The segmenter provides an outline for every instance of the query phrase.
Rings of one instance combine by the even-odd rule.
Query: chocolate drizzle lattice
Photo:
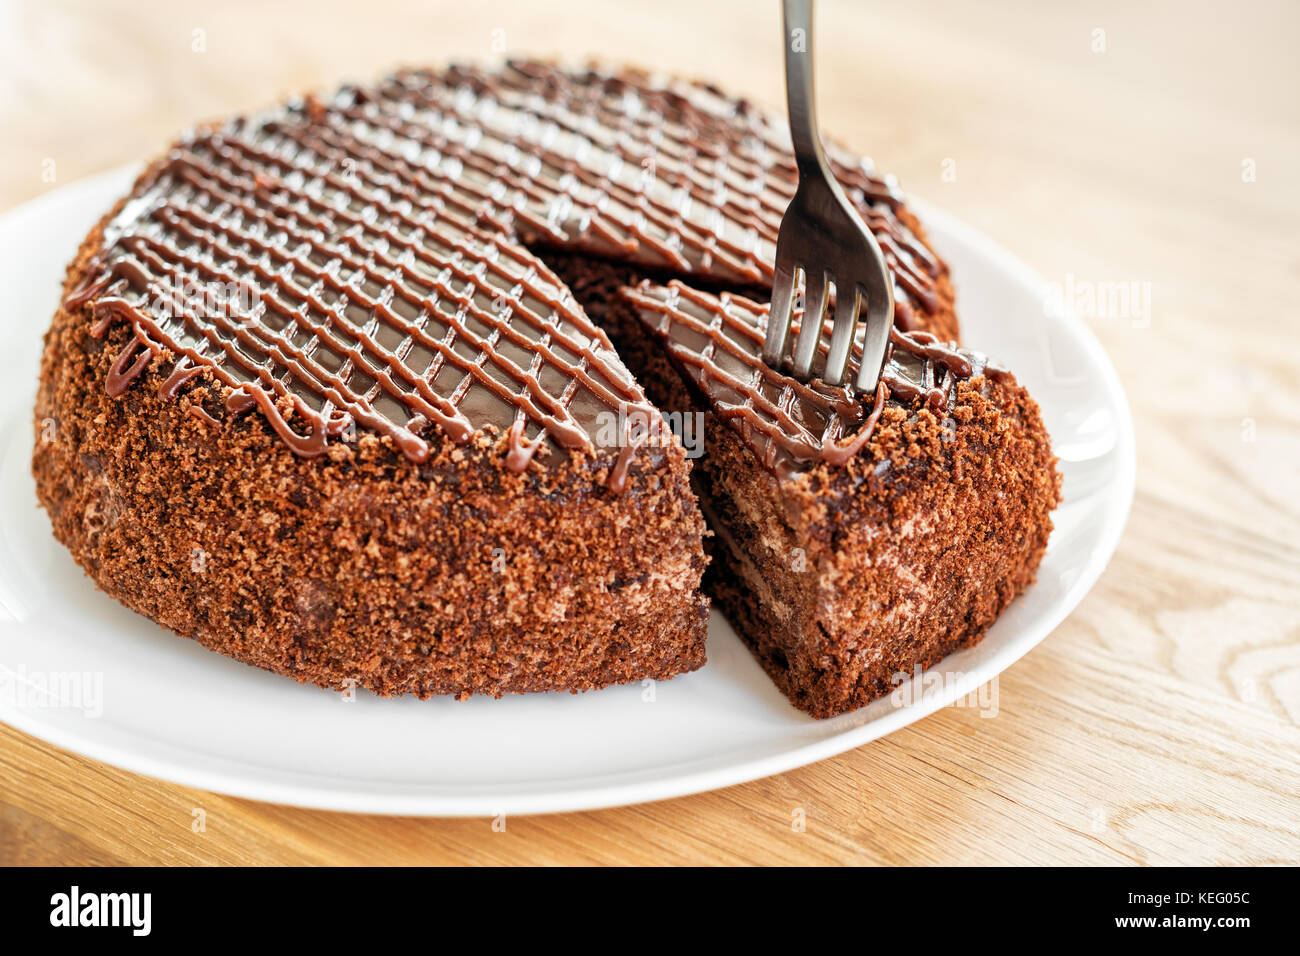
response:
[[[978,353],[945,345],[928,333],[892,330],[884,372],[874,396],[856,396],[845,386],[831,386],[819,380],[803,383],[766,365],[760,360],[769,307],[729,293],[714,295],[693,290],[675,280],[664,286],[647,281],[622,293],[647,325],[664,339],[673,361],[687,372],[709,400],[713,409],[739,432],[766,467],[779,472],[799,471],[818,461],[841,465],[865,447],[887,403],[910,408],[923,406],[945,416],[955,400],[953,389],[956,381],[982,375],[999,378],[1008,374]],[[854,348],[852,366],[861,357],[860,345]],[[802,316],[797,308],[794,317],[796,331]],[[830,330],[822,339],[823,352]]]
[[[325,100],[309,99],[188,135],[148,171],[107,227],[87,281],[65,303],[91,310],[96,335],[123,321],[133,330],[106,383],[118,395],[164,350],[176,360],[159,394],[168,399],[204,369],[230,388],[228,414],[257,407],[296,453],[315,456],[358,425],[387,437],[413,461],[428,457],[430,427],[461,443],[489,424],[508,435],[507,465],[522,471],[541,449],[581,449],[600,456],[592,441],[602,415],[646,405],[642,391],[558,278],[526,246],[561,246],[724,282],[767,283],[779,220],[798,179],[783,131],[759,112],[708,87],[637,73],[571,72],[526,61],[492,71],[466,67],[397,74],[373,88],[346,87]],[[934,309],[934,281],[944,268],[898,217],[899,196],[892,182],[837,154],[836,171],[879,239],[895,274],[903,326],[909,308]],[[620,487],[636,448],[626,440],[615,453],[609,482]]]
[[[505,185],[519,232],[534,231],[540,239],[674,272],[705,275],[716,282],[770,285],[779,222],[797,186],[798,174],[785,124],[743,100],[732,99],[714,87],[631,70],[570,72],[538,62],[512,62],[500,71],[455,66],[445,73],[407,72],[395,76],[377,92],[384,101],[407,104],[416,127],[435,130],[436,142],[466,162],[466,178]],[[880,243],[895,278],[900,326],[910,328],[912,310],[935,311],[935,280],[947,268],[898,216],[903,199],[895,180],[831,144],[828,153],[834,173]],[[473,129],[473,145],[454,131]]]

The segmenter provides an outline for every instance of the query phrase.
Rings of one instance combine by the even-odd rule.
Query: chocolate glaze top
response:
[[[884,371],[874,395],[856,395],[846,386],[831,386],[819,379],[805,384],[764,364],[761,358],[769,307],[729,293],[713,294],[696,291],[675,280],[663,286],[647,281],[621,293],[648,327],[664,338],[671,359],[692,378],[715,410],[735,428],[766,467],[782,476],[793,475],[822,461],[840,466],[867,445],[881,414],[889,404],[912,409],[926,408],[945,417],[956,402],[954,383],[981,375],[1000,380],[1010,374],[979,353],[938,341],[931,333],[892,330]],[[862,328],[850,364],[860,359]],[[793,324],[796,332],[803,313],[796,307]],[[830,319],[819,349],[826,352]]]
[[[603,335],[529,246],[577,249],[722,282],[769,283],[775,236],[797,177],[783,125],[710,87],[635,72],[567,71],[536,62],[514,62],[496,71],[456,66],[442,73],[402,71],[372,88],[345,87],[327,99],[311,98],[189,134],[146,173],[108,226],[87,280],[65,304],[90,309],[97,335],[122,321],[133,333],[109,374],[107,389],[120,395],[164,349],[175,359],[159,394],[168,398],[204,369],[230,387],[230,415],[256,407],[299,455],[321,455],[330,440],[361,426],[388,437],[413,461],[428,457],[431,427],[459,443],[491,424],[508,435],[507,465],[522,471],[541,450],[581,449],[603,457],[592,441],[604,415],[646,401]],[[944,268],[895,215],[901,200],[892,182],[835,152],[834,168],[877,236],[894,271],[904,326],[908,308],[934,309],[933,282]],[[635,447],[629,441],[612,453],[611,486],[622,486]]]

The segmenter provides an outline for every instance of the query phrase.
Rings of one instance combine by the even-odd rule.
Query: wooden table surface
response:
[[[80,758],[0,726],[0,862],[37,863],[1300,863],[1300,402],[1296,297],[1300,289],[1300,61],[1293,55],[1300,14],[1293,3],[1084,3],[1065,7],[1007,0],[993,5],[823,2],[819,6],[820,101],[824,125],[898,174],[905,188],[945,207],[1010,247],[1050,281],[1133,282],[1150,291],[1150,315],[1089,319],[1126,383],[1137,426],[1139,473],[1132,517],[1113,563],[1071,618],[1001,678],[997,718],[952,707],[873,744],[807,768],[718,792],[618,810],[512,819],[501,834],[486,820],[391,819],[308,811],[188,790]],[[30,2],[0,7],[0,209],[159,149],[188,122],[266,103],[291,92],[377,75],[392,65],[495,58],[504,50],[583,58],[594,52],[709,78],[768,104],[782,104],[777,3],[566,2],[545,13],[534,3],[170,2],[142,14],[134,2]],[[191,832],[193,809],[205,809],[206,832]]]

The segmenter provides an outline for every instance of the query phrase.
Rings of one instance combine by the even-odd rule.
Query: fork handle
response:
[[[829,180],[830,174],[818,131],[815,108],[812,39],[813,17],[812,0],[784,0],[785,56],[786,89],[789,122],[795,155],[801,177],[808,171],[823,174]]]

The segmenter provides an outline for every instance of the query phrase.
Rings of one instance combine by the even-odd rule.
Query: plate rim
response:
[[[1043,317],[1064,327],[1085,350],[1090,365],[1097,369],[1116,408],[1116,483],[1108,497],[1104,525],[1089,560],[1051,614],[1042,616],[979,666],[915,702],[838,733],[773,754],[653,780],[628,779],[624,770],[602,785],[600,776],[574,778],[524,794],[496,795],[491,789],[474,793],[439,792],[424,785],[375,790],[346,779],[331,782],[319,775],[280,771],[253,764],[261,777],[231,775],[230,771],[171,761],[156,752],[173,745],[152,743],[141,753],[104,738],[40,719],[41,710],[25,710],[0,701],[0,721],[59,748],[135,773],[181,785],[231,796],[328,811],[430,817],[471,817],[489,815],[488,806],[512,815],[571,812],[652,802],[733,786],[805,766],[860,747],[926,717],[964,697],[1004,671],[1038,645],[1076,609],[1113,559],[1131,511],[1136,484],[1137,456],[1131,408],[1120,376],[1092,329],[1081,318],[1064,314]],[[909,194],[908,203],[921,220],[979,250],[992,265],[1026,288],[1046,291],[1048,282],[999,242],[934,204]],[[73,181],[0,213],[0,229],[12,228],[28,216],[40,216],[48,207],[75,201],[75,195],[134,177],[145,164],[134,162]],[[2,662],[0,672],[13,674]]]

